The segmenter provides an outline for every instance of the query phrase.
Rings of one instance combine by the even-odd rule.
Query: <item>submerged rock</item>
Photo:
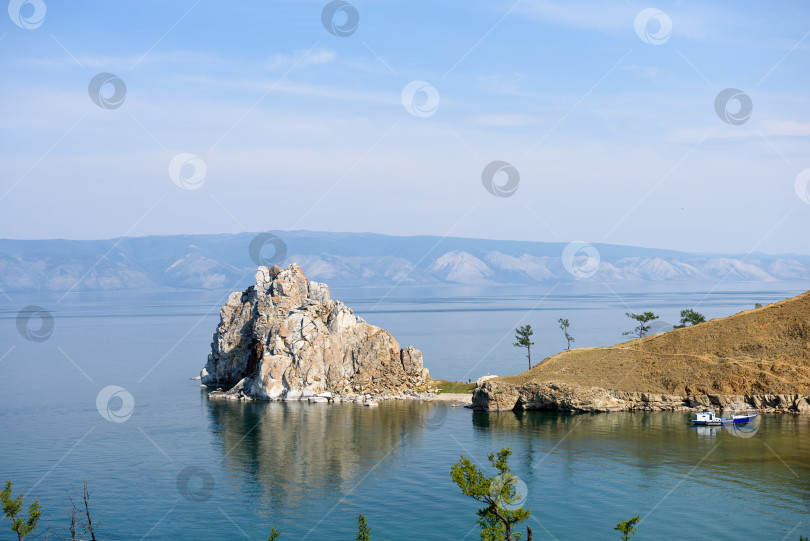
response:
[[[256,284],[245,291],[232,293],[220,312],[220,322],[213,337],[212,350],[201,373],[201,383],[206,386],[227,388],[225,395],[230,398],[282,399],[291,400],[314,398],[332,399],[366,394],[398,396],[424,390],[429,380],[428,370],[423,367],[422,353],[413,347],[401,348],[391,334],[364,321],[342,302],[330,299],[328,285],[309,281],[297,265],[293,264],[288,269],[259,267],[256,276]]]

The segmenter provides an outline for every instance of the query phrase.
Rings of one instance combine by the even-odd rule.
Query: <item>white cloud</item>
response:
[[[580,3],[556,2],[545,0],[530,0],[523,3],[518,9],[528,17],[551,23],[569,27],[596,30],[603,32],[613,33],[624,30],[630,34],[633,30],[633,21],[637,11],[628,5],[621,3],[591,3],[584,6]]]
[[[655,66],[626,65],[628,66],[620,66],[618,69],[622,71],[628,72],[634,75],[640,79],[658,82],[662,81],[664,78],[661,69]]]
[[[520,97],[534,97],[534,95],[521,89],[520,84],[524,79],[524,75],[517,73],[510,73],[508,74],[497,74],[481,76],[478,77],[478,88],[483,91],[489,93]]]
[[[537,126],[541,124],[541,119],[534,115],[519,113],[496,113],[492,114],[483,114],[474,116],[470,118],[470,122],[475,125],[487,127],[509,127],[532,126]]]
[[[790,120],[788,121],[767,121],[763,122],[765,134],[775,136],[810,136],[810,122],[798,122]]]
[[[309,52],[304,49],[295,50],[292,54],[277,53],[270,56],[267,60],[266,64],[269,70],[274,70],[284,68],[288,68],[296,64],[299,66],[311,66],[327,64],[332,62],[337,56],[336,51],[329,49],[317,48]]]

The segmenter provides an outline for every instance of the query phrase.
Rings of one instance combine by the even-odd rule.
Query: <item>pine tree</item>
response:
[[[5,486],[4,490],[0,492],[0,502],[2,502],[5,517],[11,519],[12,523],[11,530],[17,533],[19,541],[23,540],[37,528],[38,523],[41,513],[41,507],[37,499],[29,505],[27,518],[19,515],[24,503],[23,495],[21,492],[16,498],[12,498],[12,482],[7,480]]]
[[[629,541],[632,535],[636,533],[635,525],[640,522],[640,516],[635,516],[630,519],[618,523],[614,530],[618,530],[623,534],[622,539],[624,541]]]
[[[569,324],[569,320],[566,318],[559,318],[558,323],[560,328],[563,332],[566,340],[567,340],[567,346],[566,350],[570,350],[571,343],[576,340],[568,333]]]
[[[488,459],[499,474],[492,477],[485,477],[482,471],[462,454],[460,460],[451,467],[451,478],[461,489],[462,493],[486,505],[478,510],[478,522],[481,527],[481,541],[511,541],[520,539],[520,534],[512,531],[513,527],[529,518],[531,512],[523,507],[511,508],[525,495],[518,493],[515,487],[517,478],[510,470],[508,459],[512,452],[509,448],[503,448],[497,453],[489,453]]]
[[[531,369],[531,346],[535,344],[530,340],[533,333],[532,327],[528,324],[515,329],[516,334],[515,336],[516,342],[512,344],[517,347],[525,347],[527,350],[527,354],[529,365],[529,369]]]
[[[368,527],[366,519],[362,513],[358,517],[358,532],[356,536],[356,541],[371,541],[371,532],[369,527]]]
[[[637,321],[640,324],[631,331],[623,332],[623,335],[634,335],[640,338],[644,337],[650,329],[652,327],[644,324],[659,318],[659,316],[655,315],[651,312],[648,311],[641,314],[636,314],[628,312],[626,316]]]
[[[704,316],[692,309],[685,309],[680,312],[681,319],[680,320],[680,324],[675,326],[674,328],[683,328],[687,326],[692,326],[706,321]]]

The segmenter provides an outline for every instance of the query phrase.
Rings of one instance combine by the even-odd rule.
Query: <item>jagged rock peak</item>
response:
[[[410,346],[403,349],[387,331],[366,322],[340,301],[332,300],[327,284],[310,281],[295,263],[285,269],[275,266],[258,268],[255,285],[242,292],[233,292],[220,312],[220,322],[213,336],[212,349],[201,375],[201,382],[204,386],[227,389],[225,395],[232,398],[281,399],[294,400],[321,396],[330,400],[357,395],[398,395],[423,391],[429,380],[429,375],[423,364],[421,351]]]

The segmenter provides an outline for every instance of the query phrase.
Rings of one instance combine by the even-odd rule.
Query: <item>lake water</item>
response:
[[[144,291],[61,295],[12,295],[0,304],[0,480],[8,479],[45,507],[41,524],[65,527],[65,490],[88,480],[95,516],[106,539],[267,539],[271,526],[284,533],[282,540],[354,539],[357,514],[366,514],[375,539],[478,539],[474,501],[461,495],[448,472],[461,453],[487,467],[486,454],[507,446],[513,450],[511,464],[524,486],[535,539],[617,539],[616,523],[637,514],[644,518],[634,539],[794,539],[810,535],[810,417],[766,414],[751,432],[691,428],[682,413],[623,413],[579,415],[526,412],[478,413],[441,404],[395,402],[368,409],[353,404],[243,403],[208,401],[198,382],[190,380],[203,366],[225,292]],[[565,344],[555,319],[567,316],[578,347],[621,342],[621,332],[630,328],[624,311],[651,310],[673,324],[682,308],[694,308],[712,318],[801,293],[807,284],[773,284],[722,284],[714,289],[699,285],[568,285],[527,288],[422,288],[333,290],[333,297],[343,300],[369,321],[388,329],[402,344],[420,347],[433,377],[460,379],[525,371],[527,360],[511,343],[514,327],[528,322],[535,328],[535,361],[561,350]],[[53,333],[41,343],[23,339],[14,323],[19,309],[30,304],[42,306],[54,315]],[[14,539],[3,519],[0,539]]]

